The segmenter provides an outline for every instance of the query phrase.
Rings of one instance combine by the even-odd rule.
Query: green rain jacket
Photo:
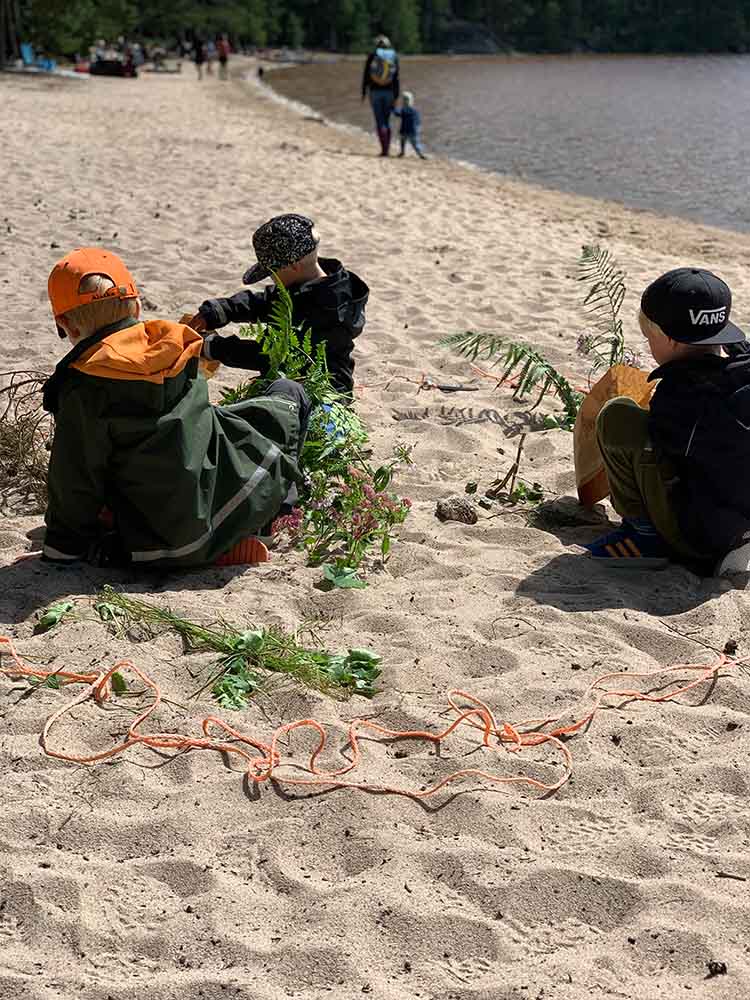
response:
[[[55,561],[102,560],[102,508],[113,512],[118,561],[146,567],[185,567],[209,564],[243,538],[255,533],[275,516],[292,484],[301,478],[296,462],[300,429],[297,403],[280,397],[261,398],[225,407],[211,406],[205,378],[198,372],[202,338],[185,325],[164,321],[139,322],[130,318],[99,331],[73,348],[60,362],[45,387],[44,407],[55,415],[55,432],[49,468],[44,557]]]

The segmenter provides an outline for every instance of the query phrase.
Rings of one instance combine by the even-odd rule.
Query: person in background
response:
[[[219,60],[219,78],[223,80],[228,79],[228,60],[231,49],[229,42],[226,35],[222,35],[216,46]]]
[[[216,45],[213,39],[209,39],[206,43],[205,49],[206,59],[206,71],[209,76],[213,76],[213,65],[216,59],[217,54]]]
[[[200,81],[203,77],[203,67],[206,57],[204,44],[199,38],[195,38],[194,43],[193,56],[193,60],[196,66],[197,74]]]
[[[391,139],[390,116],[400,92],[399,69],[398,56],[389,38],[380,34],[375,40],[375,48],[368,56],[365,64],[362,82],[362,100],[364,101],[369,92],[377,132],[381,147],[381,156],[388,157]]]
[[[407,140],[410,142],[418,156],[422,159],[427,159],[421,148],[420,137],[421,115],[413,106],[413,94],[405,90],[402,97],[402,104],[401,109],[394,109],[394,114],[401,118],[400,141],[400,157],[404,157]]]

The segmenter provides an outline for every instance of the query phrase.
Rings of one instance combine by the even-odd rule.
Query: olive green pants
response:
[[[649,435],[648,412],[628,397],[617,397],[607,402],[600,412],[596,424],[598,442],[606,469],[610,488],[610,499],[615,510],[625,519],[649,519],[667,544],[678,554],[688,559],[698,559],[702,556],[683,536],[671,499],[671,488],[676,478],[676,473],[670,462],[654,451]]]

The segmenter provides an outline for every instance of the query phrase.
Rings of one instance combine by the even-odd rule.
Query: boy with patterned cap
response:
[[[642,296],[639,323],[657,365],[648,379],[659,380],[647,412],[628,398],[610,399],[597,418],[597,437],[607,472],[613,505],[623,519],[620,529],[586,547],[597,560],[608,566],[630,568],[660,568],[673,558],[709,572],[720,562],[719,571],[749,567],[750,543],[750,349],[743,332],[730,321],[732,296],[727,284],[707,270],[683,267],[670,271],[649,285]]]
[[[346,270],[339,260],[318,257],[319,239],[309,218],[298,214],[286,214],[269,219],[251,237],[258,262],[244,273],[243,282],[250,286],[274,273],[289,292],[293,305],[293,322],[304,330],[311,329],[313,350],[320,343],[324,344],[332,384],[343,394],[352,395],[354,364],[352,356],[355,338],[359,336],[365,324],[365,308],[369,294],[368,286],[354,273]],[[230,323],[266,322],[279,295],[274,283],[258,294],[247,289],[227,298],[205,300],[189,325],[199,332],[214,331]],[[257,342],[235,336],[223,337],[209,332],[204,341],[203,357],[231,366],[266,374],[267,358],[262,353]]]
[[[84,558],[94,562],[171,568],[262,561],[268,554],[254,535],[276,515],[290,487],[300,479],[296,457],[310,406],[300,385],[282,379],[270,386],[267,396],[226,408],[209,404],[206,381],[198,372],[203,338],[185,325],[162,320],[142,321],[138,292],[130,272],[115,254],[95,248],[78,249],[54,265],[47,288],[58,332],[73,345],[44,387],[44,407],[55,416],[55,431],[49,467],[44,558],[67,564]]]

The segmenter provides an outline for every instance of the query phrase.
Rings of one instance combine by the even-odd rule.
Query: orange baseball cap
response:
[[[97,248],[78,248],[56,263],[48,279],[48,293],[55,319],[59,318],[68,311],[93,301],[111,297],[116,297],[121,300],[138,297],[138,291],[132,276],[121,259],[113,253]],[[104,275],[114,281],[114,286],[103,292],[79,292],[82,280],[89,275]]]

